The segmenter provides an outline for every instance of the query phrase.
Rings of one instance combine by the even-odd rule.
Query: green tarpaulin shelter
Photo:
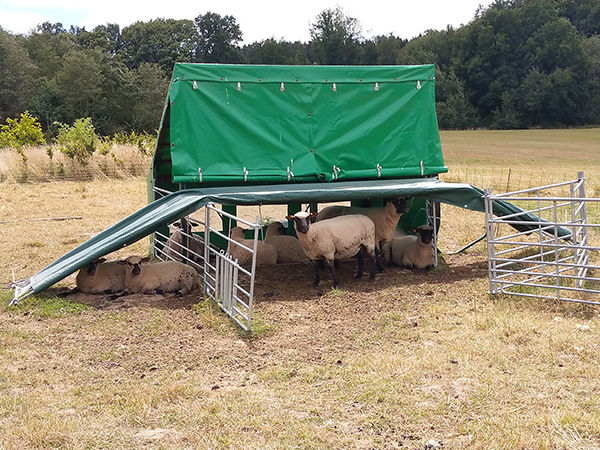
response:
[[[209,203],[228,205],[289,204],[366,200],[411,196],[414,202],[429,200],[484,212],[483,191],[470,185],[441,182],[436,176],[445,171],[435,112],[434,66],[264,66],[197,64],[176,64],[162,118],[152,168],[149,174],[151,201],[156,189],[174,192],[155,201],[79,246],[31,277],[18,283],[12,303],[34,292],[40,292],[96,259],[136,241],[195,211]],[[519,212],[520,208],[505,202],[494,202],[494,211],[503,214]],[[535,229],[537,225],[527,225],[527,221],[538,221],[537,217],[528,214],[521,216],[524,229]],[[558,230],[565,237],[569,230]]]
[[[156,185],[175,190],[174,184],[182,183],[189,187],[222,185],[283,183],[433,176],[448,171],[444,165],[435,109],[434,66],[274,66],[195,64],[175,64],[160,131],[159,143],[155,158],[154,177]]]

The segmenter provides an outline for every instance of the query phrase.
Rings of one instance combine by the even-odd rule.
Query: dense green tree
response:
[[[195,35],[194,23],[189,20],[157,19],[146,22],[137,22],[123,29],[121,37],[122,43],[119,54],[130,69],[136,68],[143,63],[151,63],[159,65],[167,76],[171,74],[175,62],[193,62]]]
[[[128,120],[127,125],[130,130],[139,132],[144,131],[151,133],[158,129],[162,115],[169,82],[169,78],[165,76],[163,72],[158,65],[146,63],[142,63],[137,68],[132,71],[133,81],[132,85],[133,97],[131,112],[131,116]]]
[[[360,22],[355,18],[348,16],[339,6],[334,9],[327,9],[318,14],[315,22],[310,24],[311,45],[313,48],[317,63],[323,65],[350,65],[359,64],[361,60],[361,51],[360,42],[362,39],[362,28]]]
[[[106,25],[100,25],[96,27],[90,32],[86,31],[85,28],[73,28],[69,31],[75,35],[76,41],[82,48],[93,49],[97,48],[110,55],[116,55],[122,45],[120,27],[118,24],[113,24],[109,23]]]
[[[16,117],[27,108],[30,101],[34,98],[36,78],[36,67],[31,61],[25,48],[19,42],[17,38],[7,33],[0,28],[0,123],[4,122],[6,118],[12,117]]]
[[[102,72],[102,54],[96,50],[76,50],[65,55],[63,64],[56,77],[57,90],[65,109],[65,113],[69,122],[79,118],[91,116],[102,97],[104,78]]]
[[[38,76],[44,79],[50,79],[54,77],[60,69],[62,64],[62,58],[68,53],[79,48],[73,36],[64,29],[61,23],[52,24],[48,22],[45,22],[37,27],[35,31],[25,38],[24,44],[30,58],[36,65],[38,69]]]
[[[398,64],[398,58],[400,50],[407,44],[407,41],[398,37],[391,35],[375,37],[377,57],[377,65],[393,65]]]
[[[238,45],[243,36],[241,30],[234,17],[229,15],[223,16],[210,12],[199,15],[194,19],[197,34],[196,51],[195,57],[197,62],[214,63],[239,63],[243,62],[243,55]]]
[[[261,41],[256,42],[243,48],[243,52],[247,59],[248,63],[253,64],[269,64],[294,65],[296,52],[293,44],[282,40],[277,41],[273,38],[269,38]]]

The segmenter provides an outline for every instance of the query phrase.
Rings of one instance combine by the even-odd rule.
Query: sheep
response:
[[[379,246],[391,240],[396,230],[398,222],[402,214],[406,213],[410,209],[406,198],[397,199],[393,197],[385,206],[369,208],[337,205],[328,206],[318,213],[317,218],[317,222],[343,215],[356,214],[360,214],[365,215],[371,218],[375,225],[376,237],[376,242]]]
[[[116,261],[112,261],[106,262],[106,258],[101,258],[96,260],[84,267],[82,267],[76,277],[76,284],[80,291],[87,294],[102,294],[119,293],[125,290],[125,268]]]
[[[133,255],[118,264],[127,265],[127,269],[125,273],[125,288],[128,293],[137,293],[152,294],[159,293],[174,292],[185,295],[191,292],[198,284],[198,278],[196,270],[192,267],[177,261],[167,261],[148,264],[144,264],[150,259]]]
[[[399,237],[395,237],[389,242],[385,244],[382,248],[386,263],[393,264],[408,268],[413,268],[424,269],[434,265],[434,252],[433,227],[426,225],[422,225],[416,229],[416,235],[412,235]]]
[[[277,263],[277,252],[274,246],[259,240],[257,243],[256,265],[273,265]],[[240,265],[248,265],[252,263],[252,253],[233,242],[229,242],[227,249],[227,253],[237,260]],[[244,234],[244,229],[238,226],[231,229],[231,239],[240,244],[252,249],[254,248],[254,239],[245,239]]]
[[[164,250],[165,257],[178,261],[182,261],[183,259],[184,250],[182,244],[184,232],[187,236],[188,240],[187,242],[189,251],[188,258],[195,262],[200,262],[204,255],[204,240],[196,235],[192,234],[192,227],[198,225],[198,224],[188,219],[186,222],[186,230],[184,231],[179,221],[173,224],[178,228],[171,235],[167,241]]]
[[[273,222],[267,226],[264,242],[273,245],[277,252],[277,263],[300,263],[310,261],[303,248],[299,240],[293,236],[285,235],[285,228],[281,222]]]
[[[345,215],[318,222],[311,225],[308,212],[299,212],[294,215],[295,228],[300,242],[307,256],[314,262],[315,272],[313,287],[317,287],[320,281],[320,266],[323,259],[332,273],[334,289],[339,286],[339,279],[336,272],[335,261],[339,259],[345,259],[358,255],[358,270],[355,279],[361,279],[363,272],[365,254],[371,259],[371,269],[369,281],[373,281],[375,277],[377,260],[375,249],[375,226],[372,220],[364,215]]]

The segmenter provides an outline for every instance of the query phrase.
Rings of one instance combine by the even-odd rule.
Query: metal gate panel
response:
[[[505,293],[516,295],[564,300],[583,303],[600,304],[600,284],[598,258],[600,231],[598,216],[600,212],[600,198],[585,198],[585,176],[581,171],[576,180],[503,194],[492,195],[490,188],[485,190],[487,244],[488,248],[489,290],[491,294]],[[521,232],[504,235],[500,233],[500,224],[517,224],[520,216],[529,213],[535,214],[541,219],[537,222],[528,222],[538,227],[532,231]],[[503,200],[522,205],[524,212],[495,217],[492,212],[492,203],[496,200]],[[590,224],[586,208],[593,203],[598,213]],[[558,227],[569,228],[571,235],[559,239]]]

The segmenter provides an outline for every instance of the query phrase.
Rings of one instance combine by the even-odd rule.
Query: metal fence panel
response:
[[[585,197],[585,176],[581,171],[576,180],[503,194],[493,195],[490,188],[485,190],[486,224],[489,275],[489,293],[494,294],[503,293],[524,296],[557,299],[582,303],[600,304],[600,284],[598,258],[600,232],[599,217],[588,217],[587,206],[593,203],[597,205],[600,199]],[[537,230],[503,235],[501,231],[501,225],[515,223],[516,214],[495,217],[492,213],[493,200],[503,200],[518,204],[528,213],[532,213],[544,220],[537,221]],[[571,229],[571,235],[560,239],[556,231],[560,227]]]

